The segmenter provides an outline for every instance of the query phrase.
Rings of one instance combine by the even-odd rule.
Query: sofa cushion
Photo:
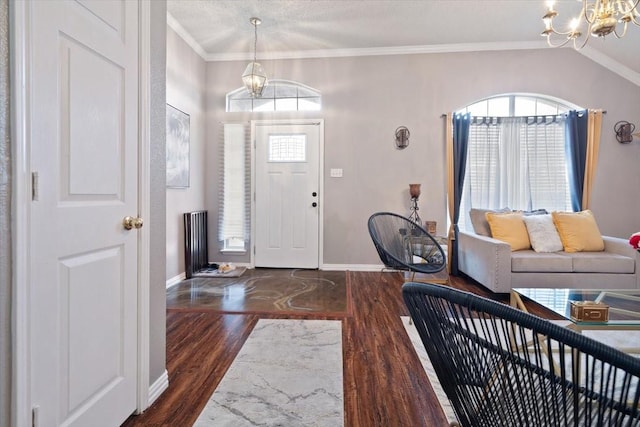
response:
[[[472,208],[469,212],[471,223],[476,234],[491,237],[491,231],[486,216],[486,212],[509,212],[512,210],[507,207],[500,209],[484,209]]]
[[[531,247],[528,234],[523,219],[523,215],[521,212],[505,213],[499,213],[487,212],[486,216],[491,232],[493,238],[506,242],[511,246],[511,250],[515,251],[527,249]]]
[[[539,215],[525,216],[523,219],[527,229],[532,248],[537,252],[555,252],[563,250],[563,245],[552,218],[551,215],[545,214]]]
[[[629,257],[617,254],[605,252],[581,252],[571,254],[573,265],[573,271],[579,273],[622,273],[633,274],[635,271],[635,260]]]
[[[590,210],[586,210],[579,212],[552,212],[553,221],[559,233],[565,252],[571,252],[594,251],[604,251],[604,242],[594,216]]]
[[[569,273],[573,271],[572,257],[563,252],[545,253],[539,253],[532,250],[524,250],[511,253],[511,272],[539,272],[543,273],[558,272],[565,272]]]

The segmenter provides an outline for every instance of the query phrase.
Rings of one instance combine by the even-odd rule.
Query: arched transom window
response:
[[[258,98],[252,98],[244,87],[235,90],[227,94],[226,99],[226,112],[259,112],[282,111],[316,111],[321,110],[321,95],[319,91],[303,84],[291,81],[279,80],[269,80],[268,86],[264,90],[262,97]]]
[[[504,94],[483,99],[467,106],[457,113],[469,113],[473,116],[502,117],[533,116],[558,115],[566,112],[572,109],[579,109],[581,108],[563,100],[546,96],[533,94]]]

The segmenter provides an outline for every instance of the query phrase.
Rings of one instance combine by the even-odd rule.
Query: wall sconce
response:
[[[626,121],[618,121],[614,126],[614,130],[616,135],[616,139],[619,143],[626,144],[631,143],[634,136],[640,136],[640,134],[632,134],[635,129],[635,125]]]
[[[402,149],[406,148],[409,144],[409,141],[410,133],[407,127],[405,126],[401,126],[396,129],[395,134],[395,142],[396,146],[398,149]]]

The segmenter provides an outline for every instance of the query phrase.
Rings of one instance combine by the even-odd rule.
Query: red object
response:
[[[629,242],[635,249],[640,249],[640,232],[634,234],[630,237]]]

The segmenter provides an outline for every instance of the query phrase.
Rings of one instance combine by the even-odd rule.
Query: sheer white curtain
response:
[[[506,207],[521,210],[545,209],[550,210],[571,210],[566,164],[564,126],[565,128],[565,115],[555,116],[511,117],[474,117],[470,126],[467,164],[461,208],[461,229],[470,229],[469,209],[474,208],[489,208],[494,209]]]
[[[496,197],[494,201],[494,206],[508,206],[513,208],[530,210],[530,186],[529,178],[530,174],[528,158],[529,151],[526,145],[529,140],[521,138],[526,126],[526,119],[521,117],[503,119],[499,127],[500,129],[498,144],[499,184],[495,192]]]

